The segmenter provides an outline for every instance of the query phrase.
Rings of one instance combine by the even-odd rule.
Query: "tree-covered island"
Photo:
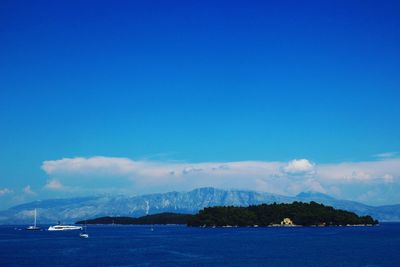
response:
[[[90,220],[77,222],[77,224],[161,224],[182,224],[197,227],[213,227],[236,226],[240,227],[255,226],[265,227],[268,226],[337,226],[360,225],[375,225],[379,222],[370,216],[359,216],[352,212],[337,209],[314,202],[307,203],[297,202],[290,204],[264,204],[245,207],[225,206],[209,207],[202,210],[197,214],[193,215],[189,214],[163,213],[143,216],[138,218],[128,217],[102,217]]]
[[[188,221],[188,226],[207,227],[240,226],[238,227],[253,226],[258,226],[262,227],[269,226],[337,226],[360,225],[375,225],[379,223],[370,216],[359,216],[355,213],[343,210],[339,210],[332,207],[314,202],[307,203],[297,202],[290,204],[278,204],[274,203],[269,205],[265,204],[242,207],[227,206],[221,207],[209,207],[202,210]]]
[[[167,213],[162,213],[158,214],[148,215],[136,218],[130,217],[118,217],[120,216],[112,217],[109,216],[105,217],[101,217],[89,220],[76,222],[76,224],[111,224],[134,225],[139,225],[162,224],[187,224],[189,220],[194,216],[190,214]]]

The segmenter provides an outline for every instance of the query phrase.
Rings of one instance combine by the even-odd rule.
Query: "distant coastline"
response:
[[[124,216],[122,217],[115,216],[111,216],[101,217],[84,221],[79,221],[75,224],[101,224],[105,225],[109,224],[132,225],[141,225],[164,224],[181,224],[185,225],[191,220],[194,215],[188,214],[183,214],[173,213],[165,212],[167,213],[162,213],[150,215],[142,216],[137,218]]]
[[[76,198],[52,199],[30,202],[18,205],[6,210],[0,211],[0,224],[28,224],[32,223],[34,208],[38,213],[38,224],[53,224],[59,221],[66,223],[71,223],[82,220],[110,216],[127,216],[135,218],[149,214],[158,214],[166,212],[184,214],[196,214],[201,210],[207,207],[224,206],[233,206],[244,207],[263,204],[303,202],[308,203],[312,201],[336,208],[353,212],[361,216],[369,215],[381,222],[394,221],[400,221],[400,204],[388,206],[370,206],[357,202],[334,198],[326,194],[307,192],[289,197],[263,192],[240,190],[225,190],[214,188],[199,188],[189,191],[141,195],[132,197],[121,195],[113,195],[91,196]]]

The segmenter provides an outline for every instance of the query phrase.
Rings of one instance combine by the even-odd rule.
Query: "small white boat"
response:
[[[86,222],[85,220],[85,226],[84,224],[83,232],[82,232],[79,234],[80,238],[89,238],[89,234],[88,236],[86,229],[87,231],[87,227]]]
[[[80,236],[82,238],[89,238],[89,235],[86,233],[80,233],[79,237]]]
[[[63,225],[59,224],[59,225],[50,226],[48,229],[48,231],[63,231],[78,230],[82,230],[82,227],[81,226],[67,225]]]
[[[32,225],[27,227],[26,230],[30,230],[32,231],[36,230],[40,230],[40,227],[37,226],[36,223],[37,212],[35,208],[34,213],[34,223],[33,227]]]

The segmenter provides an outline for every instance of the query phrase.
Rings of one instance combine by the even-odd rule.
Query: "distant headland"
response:
[[[128,217],[102,217],[90,220],[75,222],[78,224],[177,224],[182,224],[194,227],[256,227],[279,226],[350,226],[359,225],[372,226],[378,224],[378,221],[369,216],[359,216],[352,212],[337,209],[314,202],[307,203],[299,202],[294,202],[290,204],[268,204],[254,205],[246,207],[224,206],[209,207],[205,208],[195,215],[171,213],[163,213],[143,216],[138,218]]]
[[[142,216],[137,218],[124,216],[124,217],[113,216],[113,217],[109,216],[96,218],[91,220],[81,221],[76,222],[76,224],[110,224],[133,225],[140,225],[163,224],[186,224],[192,219],[193,215],[189,214],[185,214],[171,213],[168,212],[164,213]]]

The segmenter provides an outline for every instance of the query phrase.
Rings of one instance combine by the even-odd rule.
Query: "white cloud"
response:
[[[46,185],[44,187],[45,189],[52,190],[57,190],[61,191],[65,189],[64,185],[58,180],[54,179],[47,181]]]
[[[5,196],[5,195],[13,193],[13,191],[7,188],[0,188],[0,198],[1,196]]]
[[[161,182],[164,180],[168,182],[175,179],[178,180],[184,177],[201,176],[228,176],[237,175],[250,176],[264,174],[270,175],[279,171],[279,167],[281,167],[283,163],[250,161],[219,163],[183,163],[169,162],[147,161],[136,161],[125,158],[99,157],[81,158],[65,158],[60,160],[44,161],[41,168],[50,176],[78,176],[82,178],[86,177],[103,176],[107,176],[111,178],[120,177],[138,181],[144,180],[147,182]]]
[[[140,168],[140,163],[131,160],[126,158],[100,157],[96,157],[88,158],[76,157],[78,158],[65,158],[60,160],[44,161],[42,165],[42,169],[48,174],[66,173],[85,174],[102,174],[121,175],[129,173],[136,169]]]
[[[310,160],[304,159],[295,159],[291,161],[283,168],[284,172],[291,174],[297,174],[312,173],[314,170],[314,164],[309,161]]]
[[[352,199],[356,199],[356,195],[351,195],[346,188],[350,185],[366,185],[368,190],[372,190],[375,185],[400,185],[400,159],[396,158],[362,162],[348,162],[329,164],[316,164],[307,159],[295,159],[288,162],[260,161],[210,162],[191,163],[162,161],[134,160],[126,158],[106,157],[93,157],[87,158],[79,157],[77,158],[66,158],[58,160],[51,160],[43,162],[42,168],[51,178],[44,188],[60,191],[78,187],[82,188],[103,189],[108,192],[108,188],[122,188],[137,194],[153,192],[163,192],[173,190],[189,190],[197,187],[208,186],[223,188],[231,188],[248,189],[288,195],[296,194],[302,191],[316,191],[335,195]]]
[[[387,159],[376,161],[354,162],[350,162],[334,164],[322,164],[315,167],[317,176],[322,180],[333,182],[333,181],[338,182],[383,182],[387,183],[394,182],[400,178],[400,158],[395,158],[393,159]]]
[[[24,187],[22,191],[27,195],[36,195],[36,193],[32,190],[30,185],[28,185]]]

